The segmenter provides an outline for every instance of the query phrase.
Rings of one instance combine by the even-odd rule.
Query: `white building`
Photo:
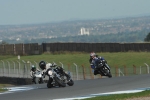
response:
[[[81,28],[80,33],[80,35],[89,35],[89,29],[83,28]]]

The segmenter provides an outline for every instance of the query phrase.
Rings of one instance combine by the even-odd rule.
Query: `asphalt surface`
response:
[[[50,100],[64,98],[68,98],[81,96],[85,96],[91,94],[104,93],[108,92],[121,91],[135,89],[150,87],[150,74],[145,74],[147,75],[141,75],[129,76],[119,77],[105,78],[95,79],[83,80],[75,81],[73,86],[60,87],[48,88],[47,89],[46,84],[32,85],[25,85],[20,87],[24,87],[29,89],[27,90],[13,91],[10,93],[8,93],[0,94],[0,100]]]

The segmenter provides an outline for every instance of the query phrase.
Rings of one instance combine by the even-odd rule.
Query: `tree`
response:
[[[150,32],[149,32],[144,40],[145,42],[149,42],[150,40]]]

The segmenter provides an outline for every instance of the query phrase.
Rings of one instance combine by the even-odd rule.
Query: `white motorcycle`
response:
[[[43,77],[41,71],[35,71],[33,74],[33,83],[37,84],[41,84],[44,83]]]

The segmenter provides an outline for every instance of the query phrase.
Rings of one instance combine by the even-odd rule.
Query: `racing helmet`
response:
[[[32,71],[36,71],[36,67],[33,65],[31,65],[31,69]]]
[[[46,65],[45,61],[40,61],[39,66],[42,70],[46,69]]]

